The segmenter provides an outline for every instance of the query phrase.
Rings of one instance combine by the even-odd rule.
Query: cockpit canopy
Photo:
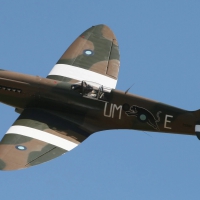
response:
[[[103,101],[108,101],[109,95],[112,89],[110,88],[104,87],[104,86],[97,83],[92,82],[88,81],[83,81],[76,84],[73,84],[71,87],[71,89],[78,92],[84,96],[82,97],[90,98]]]

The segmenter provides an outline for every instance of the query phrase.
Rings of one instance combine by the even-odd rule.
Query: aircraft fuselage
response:
[[[8,71],[0,70],[0,102],[19,109],[32,108],[36,107],[42,109],[46,109],[54,111],[60,116],[64,117],[67,112],[69,120],[77,122],[77,118],[81,119],[79,124],[83,123],[87,127],[89,132],[93,132],[112,129],[132,129],[150,131],[155,131],[171,133],[177,133],[195,135],[195,127],[199,115],[199,111],[193,112],[184,110],[144,98],[131,94],[126,94],[122,91],[112,89],[106,101],[98,99],[84,97],[82,93],[72,90],[72,84],[55,80],[33,76]]]

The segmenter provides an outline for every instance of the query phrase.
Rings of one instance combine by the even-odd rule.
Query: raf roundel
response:
[[[19,150],[23,151],[27,149],[26,147],[21,145],[18,145],[14,147],[18,150]]]
[[[86,51],[85,49],[83,53],[87,56],[90,56],[94,54],[95,53],[91,50],[89,49],[86,49]]]

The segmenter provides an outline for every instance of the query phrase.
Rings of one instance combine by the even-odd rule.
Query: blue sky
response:
[[[144,1],[129,0],[119,1],[108,1],[104,0],[98,1],[51,1],[7,1],[1,0],[0,5],[0,68],[23,73],[45,77],[66,49],[80,33],[91,26],[98,24],[107,24],[114,32],[120,45],[121,61],[120,73],[117,88],[124,91],[134,83],[130,91],[132,93],[185,109],[190,110],[196,110],[200,108],[200,97],[199,93],[200,87],[200,14],[199,10],[200,2],[194,0]],[[200,170],[200,141],[194,136],[186,136],[173,134],[153,133],[147,133],[131,130],[114,130],[96,133],[72,151],[50,162],[24,170],[8,172],[0,172],[1,180],[1,199],[71,199],[75,200],[84,199],[106,200],[114,199],[118,200],[125,199],[150,200],[160,199],[164,200],[173,199],[199,199]],[[0,117],[1,125],[0,137],[2,137],[18,116],[11,107],[0,104],[1,113]]]

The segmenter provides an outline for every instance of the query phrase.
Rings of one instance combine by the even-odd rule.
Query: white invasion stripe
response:
[[[115,88],[117,83],[117,80],[114,79],[106,76],[89,70],[74,66],[65,64],[56,64],[53,68],[48,75],[55,75],[62,76],[74,79],[81,81],[89,81],[101,84],[101,85],[112,88]]]
[[[10,127],[6,134],[17,134],[29,137],[46,142],[47,143],[51,144],[66,150],[69,151],[77,146],[79,146],[78,145],[72,142],[54,135],[43,131],[28,127],[24,126],[16,125]]]
[[[200,132],[200,125],[195,125],[195,132]]]

